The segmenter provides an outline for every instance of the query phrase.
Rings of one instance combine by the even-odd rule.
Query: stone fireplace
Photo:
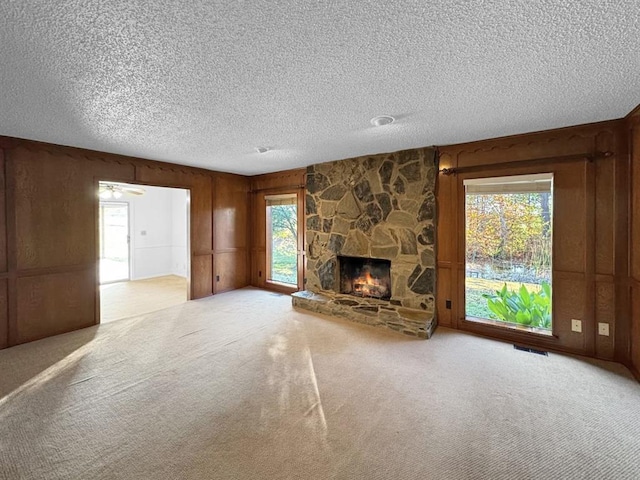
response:
[[[324,163],[311,166],[307,168],[306,223],[306,247],[307,265],[304,291],[294,294],[293,301],[294,306],[346,318],[358,322],[387,327],[406,334],[427,338],[435,328],[435,206],[436,154],[432,148],[411,150]]]

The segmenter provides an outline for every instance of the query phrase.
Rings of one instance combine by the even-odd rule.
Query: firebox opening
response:
[[[369,258],[338,256],[340,275],[340,293],[349,294],[356,296],[375,298],[388,301],[391,297],[391,278],[390,271],[391,263],[389,260]]]

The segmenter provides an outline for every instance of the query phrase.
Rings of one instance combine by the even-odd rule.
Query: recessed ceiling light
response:
[[[391,116],[387,115],[380,115],[382,116],[377,116],[371,119],[370,123],[375,126],[377,127],[390,124],[394,122],[395,118]]]
[[[262,146],[260,147],[256,147],[255,149],[258,153],[262,154],[267,152],[272,149],[269,147]]]

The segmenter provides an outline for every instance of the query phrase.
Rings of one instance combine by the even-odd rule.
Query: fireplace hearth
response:
[[[348,294],[359,297],[368,298],[375,298],[388,301],[391,297],[391,276],[390,272],[391,264],[390,260],[356,257],[338,256],[338,260],[340,271],[340,293]]]

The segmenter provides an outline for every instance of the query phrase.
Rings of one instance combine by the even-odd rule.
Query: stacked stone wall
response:
[[[436,155],[433,149],[424,148],[386,154],[329,162],[308,167],[306,205],[307,265],[306,290],[314,294],[320,294],[332,301],[340,301],[341,310],[344,306],[344,297],[338,293],[338,255],[387,259],[391,261],[392,296],[388,304],[378,307],[388,316],[390,311],[395,315],[401,308],[422,311],[420,318],[432,323],[435,304],[435,223],[436,214],[435,183],[437,175]],[[410,322],[413,333],[425,328],[415,328],[415,314]],[[360,301],[355,308],[363,309]]]

